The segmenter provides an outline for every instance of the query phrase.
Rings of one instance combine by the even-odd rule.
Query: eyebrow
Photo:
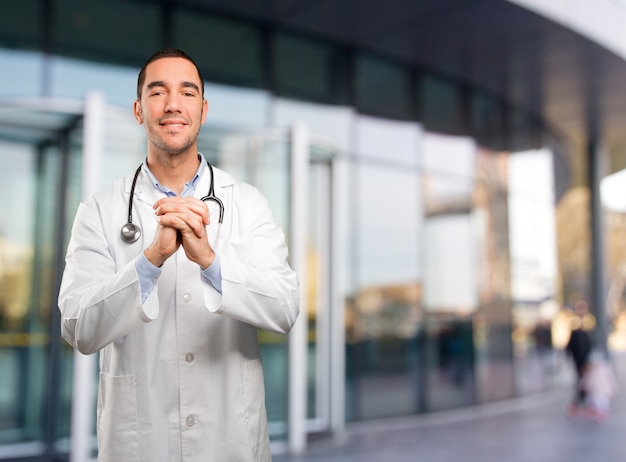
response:
[[[149,90],[156,87],[164,87],[166,86],[164,81],[155,81],[148,83],[146,88]],[[193,82],[188,81],[184,81],[182,84],[183,89],[184,88],[191,88],[197,91],[198,92],[200,92],[198,85],[197,85]]]

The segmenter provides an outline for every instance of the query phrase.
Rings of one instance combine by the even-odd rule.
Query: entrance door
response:
[[[0,189],[0,216],[4,217],[0,225],[0,445],[15,449],[15,455],[55,454],[57,441],[68,438],[70,399],[67,385],[71,384],[71,371],[67,366],[72,352],[61,343],[56,300],[63,254],[67,196],[71,183],[68,179],[71,169],[71,140],[78,127],[76,114],[72,112],[51,113],[18,106],[0,107]]]

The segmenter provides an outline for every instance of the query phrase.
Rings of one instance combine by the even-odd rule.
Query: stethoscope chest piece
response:
[[[120,231],[121,239],[126,243],[131,243],[135,242],[139,239],[141,235],[141,231],[140,227],[130,222],[121,227]]]
[[[128,243],[134,243],[140,238],[141,234],[141,228],[132,222],[132,206],[135,188],[138,176],[141,170],[141,164],[137,169],[134,176],[131,188],[128,207],[128,214],[127,223],[122,226],[120,230],[120,236],[123,242]]]

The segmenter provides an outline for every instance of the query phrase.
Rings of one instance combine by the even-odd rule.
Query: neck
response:
[[[161,156],[148,153],[147,164],[153,174],[160,184],[172,190],[177,194],[181,193],[185,184],[193,178],[197,171],[200,161],[197,153],[189,153],[173,156],[171,155]]]

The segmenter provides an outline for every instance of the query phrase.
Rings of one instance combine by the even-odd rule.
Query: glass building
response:
[[[149,55],[163,46],[181,47],[195,59],[205,78],[209,114],[198,143],[207,160],[261,189],[288,235],[292,264],[302,281],[302,315],[288,337],[260,331],[273,451],[302,452],[310,434],[339,434],[352,422],[421,414],[517,397],[554,388],[570,378],[563,353],[571,307],[581,298],[590,301],[600,342],[620,344],[623,287],[619,251],[606,258],[605,229],[622,230],[623,212],[608,215],[600,201],[600,178],[626,167],[624,124],[626,113],[626,53],[612,42],[620,30],[592,23],[584,30],[582,5],[577,17],[565,17],[566,8],[540,6],[541,2],[493,0],[357,1],[93,0],[26,0],[4,3],[0,17],[0,217],[0,456],[2,460],[84,460],[95,456],[96,358],[77,355],[60,337],[57,297],[70,228],[79,200],[132,171],[146,157],[144,132],[131,115],[138,70]],[[626,19],[626,7],[615,0],[594,1],[595,17]],[[602,281],[611,275],[611,290],[606,293]]]

